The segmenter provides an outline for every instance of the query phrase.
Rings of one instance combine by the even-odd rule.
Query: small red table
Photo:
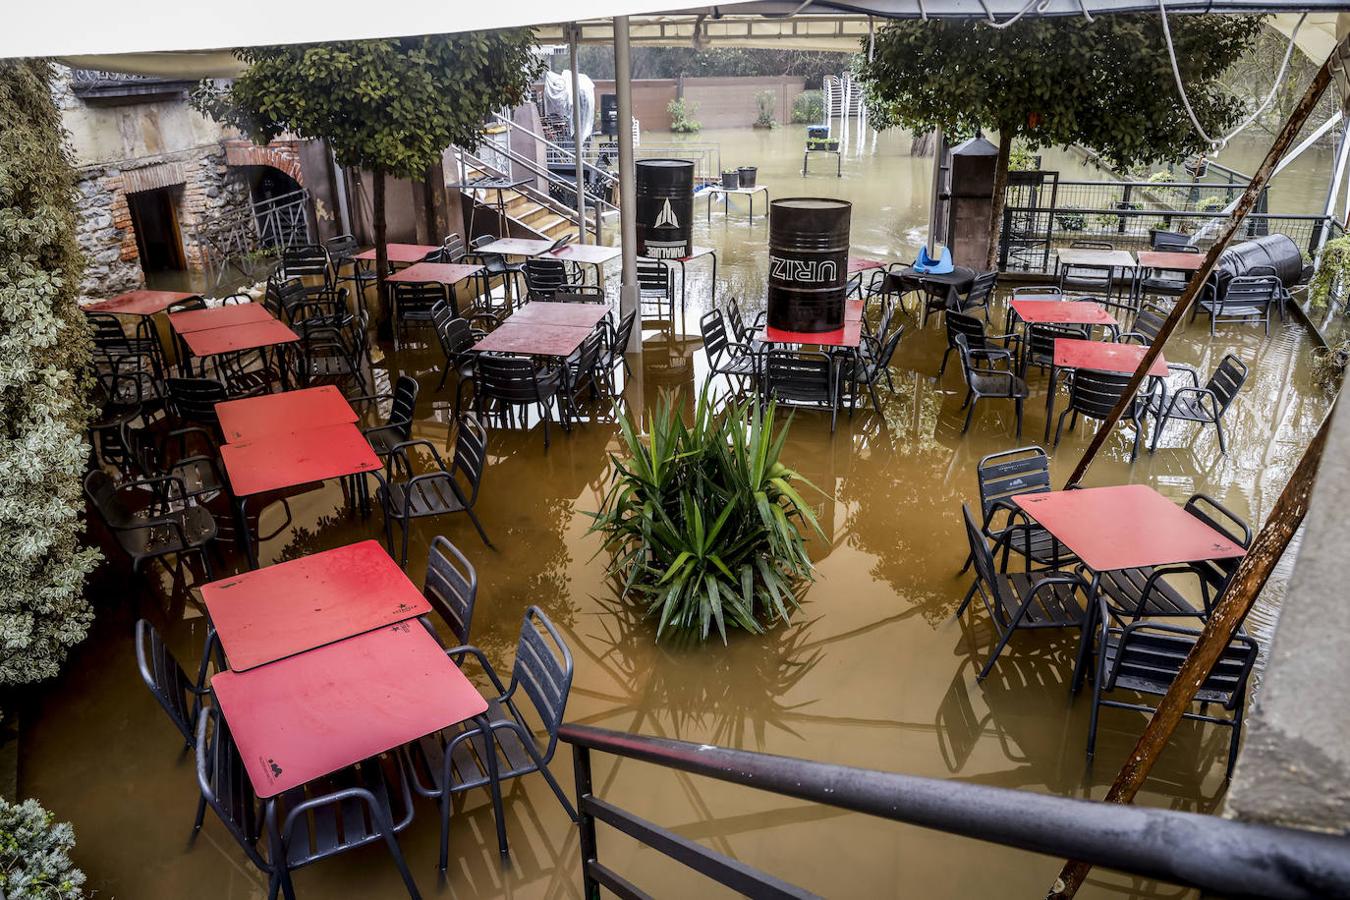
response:
[[[608,313],[608,305],[593,303],[572,303],[537,301],[531,301],[513,313],[506,324],[536,323],[592,329],[602,321]]]
[[[245,671],[348,638],[427,614],[432,607],[378,541],[369,540],[258,569],[201,586],[202,597],[232,671]]]
[[[1168,252],[1164,251],[1141,251],[1137,254],[1139,267],[1167,271],[1197,271],[1202,265],[1206,255],[1202,253]]]
[[[436,283],[451,286],[482,271],[484,266],[478,265],[423,262],[415,263],[389,276],[386,281],[398,283]]]
[[[302,431],[325,426],[357,422],[358,416],[342,393],[334,385],[316,387],[220,402],[214,407],[227,443],[244,443],[278,433]]]
[[[174,305],[201,296],[195,293],[148,290],[135,290],[83,307],[86,312],[114,313],[119,315],[152,316],[162,312]]]
[[[1055,338],[1054,348],[1046,404],[1046,423],[1045,438],[1049,439],[1050,424],[1052,420],[1059,372],[1063,369],[1086,369],[1127,374],[1132,374],[1137,368],[1148,348],[1142,345],[1062,338]],[[1147,374],[1153,378],[1164,378],[1169,374],[1166,361],[1161,351]]]
[[[299,336],[287,326],[274,318],[230,326],[191,331],[181,335],[184,342],[195,356],[203,358],[215,355],[269,347],[299,341]]]
[[[851,275],[871,269],[881,269],[885,267],[885,263],[881,261],[866,258],[849,256],[847,262],[847,274]]]
[[[546,253],[556,242],[551,240],[512,238],[508,237],[499,239],[480,247],[474,248],[471,252],[477,255],[491,255],[531,257]]]
[[[514,323],[514,314],[511,319],[487,335],[474,345],[474,350],[524,355],[566,358],[576,351],[591,330],[585,327],[527,322]]]
[[[264,800],[388,751],[439,730],[484,714],[488,704],[425,628],[418,622],[401,622],[243,672],[222,672],[211,678],[212,691],[228,725],[256,794]]]
[[[400,263],[407,264],[422,261],[425,257],[442,249],[436,245],[423,245],[396,243],[390,243],[385,246],[389,263]],[[375,262],[377,257],[375,248],[371,248],[354,255],[352,259],[367,262]]]
[[[241,325],[275,320],[275,316],[261,304],[249,303],[197,310],[192,310],[170,314],[168,318],[171,328],[180,335],[196,331]]]
[[[338,424],[304,430],[263,435],[247,443],[225,444],[220,449],[221,460],[236,500],[237,525],[252,568],[257,567],[257,553],[247,526],[246,505],[249,497],[341,477],[379,470],[382,464],[361,432],[354,424]]]
[[[1090,301],[1027,300],[1018,298],[1011,301],[1010,305],[1022,321],[1028,324],[1049,324],[1082,325],[1115,327],[1119,324],[1105,309],[1101,304]]]

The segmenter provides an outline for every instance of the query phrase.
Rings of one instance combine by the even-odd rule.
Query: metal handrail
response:
[[[546,147],[559,153],[564,161],[570,161],[575,166],[576,155],[574,150],[562,146],[498,113],[494,113],[493,117],[495,121],[536,140],[542,142]],[[618,186],[618,177],[585,161],[585,154],[583,150],[583,166],[587,169],[593,171],[611,186]]]
[[[574,190],[575,186],[564,180],[557,177],[546,167],[540,167],[538,163],[523,156],[507,147],[493,145],[493,152],[502,156],[548,182]],[[460,148],[460,152],[481,169],[504,177],[508,174],[475,154]],[[559,203],[553,198],[540,193],[538,197],[531,197],[538,202],[545,202],[561,214],[576,216],[576,210]],[[587,203],[596,207],[603,207],[605,212],[617,212],[619,207],[587,191]]]
[[[1328,834],[1227,820],[1208,815],[1083,800],[1017,790],[857,768],[570,724],[560,728],[559,738],[573,746],[585,896],[598,897],[601,884],[626,896],[641,896],[629,882],[599,862],[594,821],[600,820],[721,883],[755,896],[810,896],[806,892],[594,797],[591,778],[591,749],[802,800],[1062,858],[1075,859],[1136,875],[1233,897],[1317,898],[1350,897],[1350,839]]]

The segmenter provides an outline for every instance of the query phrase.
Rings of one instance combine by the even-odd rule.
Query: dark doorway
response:
[[[253,166],[249,174],[252,200],[256,203],[262,203],[295,193],[301,190],[301,186],[294,178],[278,169],[268,166]]]
[[[183,250],[176,209],[177,194],[181,193],[181,186],[130,193],[127,198],[142,268],[147,273],[182,270],[185,266]]]

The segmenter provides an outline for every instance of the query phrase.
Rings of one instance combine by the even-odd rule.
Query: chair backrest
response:
[[[125,527],[133,523],[133,517],[117,496],[116,484],[110,475],[101,469],[91,469],[85,476],[83,485],[86,496],[106,525],[113,528]]]
[[[1182,509],[1245,549],[1251,546],[1252,532],[1245,520],[1211,497],[1203,493],[1196,493],[1187,500]],[[1205,580],[1214,591],[1214,599],[1223,590],[1238,568],[1241,557],[1193,562],[1190,566]]]
[[[1119,400],[1132,377],[1132,373],[1121,373],[1079,368],[1075,373],[1070,389],[1069,407],[1082,415],[1099,420],[1106,418]]]
[[[275,315],[289,322],[292,310],[309,300],[307,289],[299,278],[274,277],[268,279],[263,303]]]
[[[1153,232],[1152,243],[1152,249],[1156,251],[1176,252],[1185,250],[1190,247],[1190,236],[1181,233],[1158,230]]]
[[[961,310],[965,310],[987,305],[997,285],[999,271],[995,270],[977,275],[971,287],[965,296],[960,302]]]
[[[137,663],[142,678],[151,693],[186,741],[192,741],[200,702],[195,686],[166,644],[158,630],[148,620],[140,619],[135,624],[135,642]]]
[[[469,485],[469,492],[466,498],[466,505],[471,507],[475,504],[486,464],[487,430],[477,416],[472,413],[465,413],[460,418],[456,439],[452,470],[458,476],[464,479]]]
[[[203,797],[254,864],[266,873],[272,869],[258,851],[257,846],[262,818],[257,798],[227,724],[217,707],[207,706],[199,714],[196,732],[196,768],[198,783]]]
[[[984,321],[979,318],[962,313],[951,311],[945,317],[945,325],[950,346],[956,346],[955,341],[957,336],[964,336],[967,350],[982,351],[987,349]]]
[[[672,270],[666,262],[651,260],[638,260],[637,265],[637,279],[639,294],[649,296],[659,296],[667,299],[671,296],[673,280]]]
[[[1106,241],[1082,240],[1070,242],[1070,248],[1075,249],[1087,249],[1111,251],[1115,249],[1113,243]]]
[[[1130,330],[1132,334],[1136,336],[1146,345],[1150,345],[1156,340],[1167,317],[1167,313],[1158,306],[1151,304],[1144,304],[1139,311]]]
[[[384,425],[398,429],[403,440],[407,440],[411,435],[414,412],[420,388],[418,380],[407,374],[402,374],[397,379],[393,393],[390,414]]]
[[[125,332],[119,319],[113,314],[92,312],[86,314],[86,318],[92,329],[92,338],[96,349],[106,353],[121,353],[130,351],[130,341]]]
[[[170,314],[180,312],[206,309],[207,305],[204,299],[200,297],[191,297],[173,304],[166,309],[166,313]]]
[[[327,281],[330,277],[330,266],[331,262],[327,249],[321,244],[305,244],[285,248],[282,252],[279,272],[287,279],[315,275],[321,276]]]
[[[528,697],[544,725],[549,737],[546,749],[541,755],[545,762],[550,760],[556,746],[558,729],[562,721],[572,684],[574,665],[571,652],[550,620],[538,607],[532,605],[526,610],[508,693],[514,698],[518,688]]]
[[[574,365],[578,373],[586,373],[594,369],[598,363],[603,346],[604,338],[603,327],[599,326],[586,335],[578,349],[574,360],[569,360],[569,365]]]
[[[465,556],[447,538],[438,535],[434,538],[429,552],[427,570],[423,590],[424,596],[438,615],[449,627],[458,645],[468,644],[476,600],[478,581],[476,570]]]
[[[835,388],[833,360],[825,353],[780,349],[766,344],[760,368],[765,397],[796,401],[829,403],[833,402],[832,392]]]
[[[400,318],[414,318],[424,320],[432,318],[432,309],[437,303],[444,302],[446,297],[446,286],[436,283],[395,283],[394,288],[395,307]]]
[[[249,305],[253,302],[253,298],[249,294],[243,293],[235,293],[224,296],[221,300],[221,306]]]
[[[993,554],[979,525],[974,519],[968,507],[963,502],[962,507],[963,519],[978,588],[985,596],[985,601],[998,617],[1002,618],[1001,589]]]
[[[167,399],[170,408],[179,418],[190,422],[213,425],[218,422],[214,404],[229,399],[225,385],[215,379],[195,377],[191,378],[171,377],[166,380]]]
[[[1184,629],[1189,633],[1181,634],[1142,621],[1121,629],[1120,640],[1106,677],[1105,690],[1111,690],[1123,680],[1122,688],[1133,689],[1145,684],[1158,693],[1164,693],[1179,673],[1182,665],[1196,643],[1199,630]],[[1231,711],[1245,695],[1247,682],[1258,653],[1256,641],[1244,634],[1237,634],[1222,652],[1209,675],[1198,689],[1211,695],[1209,702],[1218,702]]]
[[[708,356],[709,360],[715,363],[728,349],[729,342],[726,331],[726,326],[721,310],[712,309],[700,317],[700,329],[702,334],[704,349]]]
[[[1085,339],[1086,333],[1081,327],[1033,323],[1027,329],[1027,342],[1028,354],[1037,361],[1053,359],[1056,339]]]
[[[458,263],[463,260],[467,250],[463,236],[453,231],[443,239],[441,253],[445,262]]]
[[[1253,306],[1268,305],[1278,301],[1282,286],[1279,278],[1273,275],[1244,275],[1231,278],[1220,302],[1224,306]]]
[[[476,361],[474,370],[475,394],[485,399],[496,399],[515,404],[536,402],[539,398],[539,391],[534,363],[530,359],[519,357],[504,357],[481,355]]]
[[[324,246],[332,260],[339,261],[349,258],[359,252],[360,246],[355,237],[350,234],[342,234],[324,241]]]
[[[1034,286],[1021,286],[1012,288],[1012,296],[1014,299],[1026,296],[1062,296],[1064,291],[1057,285],[1036,285]]]
[[[612,330],[609,351],[609,362],[614,363],[621,359],[625,351],[635,325],[636,317],[636,311],[631,311],[622,317],[618,326]]]
[[[443,351],[447,358],[453,360],[471,349],[475,342],[471,325],[466,319],[455,317],[437,322],[437,333]]]
[[[725,318],[738,342],[747,342],[747,331],[739,305],[735,298],[728,298],[724,311]]]
[[[898,326],[884,341],[880,346],[880,350],[873,361],[874,371],[881,371],[889,366],[904,332],[903,326]]]
[[[1032,445],[987,455],[977,463],[977,476],[982,512],[987,518],[996,503],[1007,500],[1018,494],[1048,492],[1052,490],[1048,456],[1041,447]]]
[[[1232,353],[1227,353],[1222,359],[1206,383],[1206,388],[1213,393],[1219,404],[1219,412],[1222,416],[1244,384],[1249,372],[1248,366]]]
[[[562,260],[550,258],[530,258],[525,261],[524,268],[527,288],[532,297],[550,298],[557,289],[568,283],[566,268]]]
[[[603,288],[591,285],[563,284],[556,288],[552,293],[551,299],[555,302],[593,303],[602,304],[607,302]]]

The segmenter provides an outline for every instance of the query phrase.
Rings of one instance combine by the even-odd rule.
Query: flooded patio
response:
[[[464,516],[425,520],[413,532],[407,573],[420,585],[431,538],[442,533],[471,558],[481,580],[472,638],[500,671],[508,671],[524,609],[537,604],[557,623],[577,662],[566,721],[841,764],[1075,797],[1100,798],[1144,725],[1142,714],[1105,711],[1094,763],[1085,758],[1089,697],[1068,694],[1077,633],[1018,633],[982,684],[974,680],[993,643],[983,610],[953,618],[970,578],[957,575],[966,554],[960,505],[977,503],[975,466],[984,454],[1043,441],[1046,378],[1034,374],[1023,439],[1014,438],[1011,405],[989,400],[962,436],[964,386],[958,365],[936,376],[946,341],[936,316],[925,330],[908,317],[881,415],[860,408],[831,435],[827,415],[796,414],[782,459],[821,489],[809,494],[826,537],[809,542],[818,577],[789,625],[691,648],[656,643],[654,624],[615,593],[587,513],[598,508],[619,443],[613,411],[600,407],[546,450],[539,429],[493,429],[478,513],[498,549],[486,549]],[[195,665],[206,626],[194,593],[157,575],[138,580],[112,551],[89,590],[100,613],[94,634],[24,717],[20,787],[77,829],[77,859],[97,896],[238,900],[266,896],[267,884],[212,815],[194,841],[190,827],[197,793],[192,758],[137,675],[131,625],[142,615],[163,628],[179,658]],[[596,794],[681,834],[825,896],[863,898],[915,890],[927,897],[1040,896],[1057,873],[1060,861],[741,789],[600,755],[596,760]],[[1227,326],[1212,340],[1203,318],[1168,343],[1166,357],[1207,374],[1229,350],[1247,362],[1252,374],[1227,418],[1229,453],[1221,455],[1212,429],[1173,423],[1154,452],[1129,463],[1129,433],[1122,427],[1095,463],[1084,484],[1148,483],[1177,503],[1202,491],[1259,527],[1330,402],[1313,369],[1310,336],[1296,320],[1276,322],[1266,338],[1257,326]],[[487,793],[471,792],[451,818],[450,872],[437,873],[437,808],[425,801],[400,842],[424,896],[580,897],[577,833],[541,778],[527,776],[506,789],[510,861],[499,860]],[[821,194],[855,201],[853,252],[892,261],[909,260],[922,240],[931,162],[897,152],[846,162],[844,177],[799,175],[800,152],[757,152],[724,144],[723,165],[756,162],[774,197]],[[672,329],[646,331],[642,366],[624,386],[624,404],[635,413],[651,408],[662,391],[682,391],[687,404],[708,376],[696,326],[710,294],[709,275],[691,264],[687,316]],[[1228,732],[1183,723],[1137,802],[1175,809],[1212,812],[1222,799]],[[380,512],[363,520],[332,484],[291,500],[295,523],[260,546],[263,565],[383,534]],[[751,311],[762,307],[766,221],[714,210],[710,227],[697,200],[695,241],[719,249],[717,296],[742,297]],[[453,420],[453,384],[438,392],[440,352],[422,345],[394,351],[386,343],[375,350],[378,389],[409,372],[422,384],[414,434],[444,446]],[[404,889],[383,848],[371,847],[296,872],[296,891],[304,897],[398,897]],[[601,854],[609,866],[662,897],[707,892],[709,884],[656,853],[602,829]],[[1180,896],[1178,890],[1097,871],[1082,897]],[[1292,552],[1271,581],[1247,624],[1264,648],[1276,619]],[[1053,480],[1061,485],[1093,433],[1083,424],[1051,451]],[[552,766],[570,792],[571,760],[563,746]],[[264,534],[283,521],[274,506],[263,515]],[[230,567],[243,562],[226,547]]]

